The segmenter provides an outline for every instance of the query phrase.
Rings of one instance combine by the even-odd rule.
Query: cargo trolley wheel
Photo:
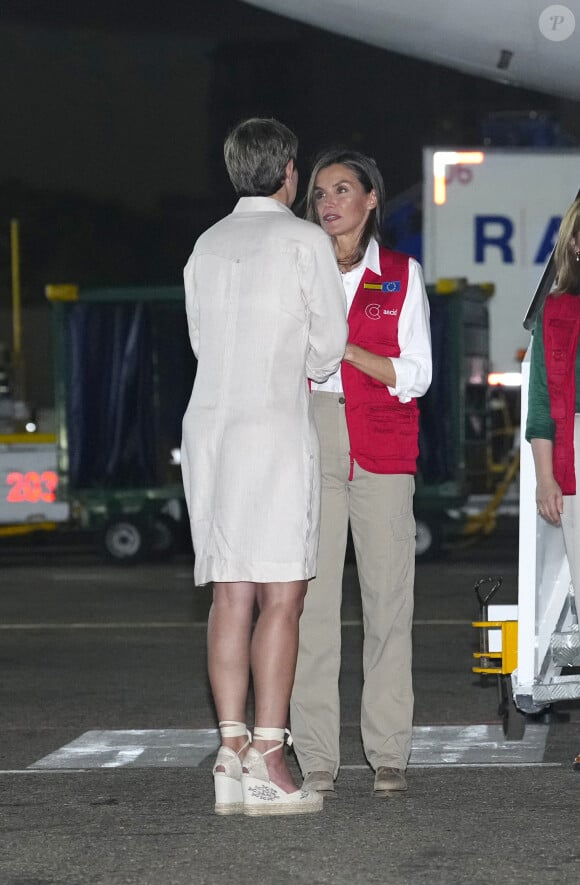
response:
[[[101,549],[106,559],[117,564],[129,565],[140,561],[148,554],[150,547],[150,539],[144,525],[138,520],[120,517],[110,520],[103,528],[101,534]]]
[[[174,554],[177,548],[179,527],[176,521],[171,517],[164,514],[157,514],[154,518],[153,522],[150,552],[151,558],[158,561],[162,561],[170,559]]]
[[[510,674],[498,676],[499,684],[499,701],[498,712],[502,719],[502,724],[504,735],[507,741],[519,741],[523,739],[526,725],[526,715],[517,708],[513,699]]]
[[[437,557],[440,553],[442,540],[440,528],[437,524],[434,519],[428,519],[421,515],[417,515],[415,519],[416,527],[416,535],[415,558],[419,561],[426,561]]]

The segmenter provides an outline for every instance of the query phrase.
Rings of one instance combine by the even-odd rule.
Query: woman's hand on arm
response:
[[[539,514],[548,522],[554,525],[560,525],[560,517],[563,511],[563,498],[561,489],[554,477],[553,470],[553,441],[546,439],[535,438],[530,441],[534,460],[537,484],[536,489],[536,501]]]
[[[373,353],[355,344],[348,343],[343,360],[389,388],[389,392],[403,403],[407,403],[414,397],[422,396],[429,387],[432,372],[429,306],[420,266],[414,259],[409,259],[409,282],[406,296],[399,316],[398,333],[400,356],[391,358]]]
[[[348,343],[344,355],[343,360],[347,362],[367,375],[387,386],[392,387],[396,387],[396,373],[392,362],[390,358],[375,354],[355,344]]]
[[[322,382],[337,371],[340,366],[348,335],[348,331],[344,290],[333,249],[328,238],[321,230],[315,228],[312,233],[314,239],[310,250],[301,250],[298,268],[302,292],[309,310],[309,345],[306,360],[307,376],[316,382]]]

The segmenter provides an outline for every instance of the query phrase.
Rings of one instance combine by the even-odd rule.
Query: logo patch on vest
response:
[[[363,285],[364,289],[377,290],[386,293],[393,293],[400,292],[401,288],[401,284],[400,279],[396,281],[383,281],[379,283],[364,283]]]
[[[398,316],[398,309],[388,309],[384,308],[379,304],[374,303],[372,304],[368,304],[365,308],[365,314],[369,320],[379,320],[386,316]]]

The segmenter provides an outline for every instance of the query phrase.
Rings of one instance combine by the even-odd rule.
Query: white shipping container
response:
[[[423,263],[426,281],[430,283],[445,277],[466,277],[470,283],[492,282],[496,290],[490,302],[490,349],[491,371],[503,373],[519,371],[518,351],[525,351],[529,343],[530,333],[523,329],[523,319],[552,250],[562,216],[575,197],[580,186],[580,151],[576,149],[454,149],[425,148],[423,153],[424,173],[423,218]]]

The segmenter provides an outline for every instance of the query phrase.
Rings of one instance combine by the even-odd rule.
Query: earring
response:
[[[576,248],[574,252],[575,258],[576,263],[580,263],[580,249],[578,248]]]

